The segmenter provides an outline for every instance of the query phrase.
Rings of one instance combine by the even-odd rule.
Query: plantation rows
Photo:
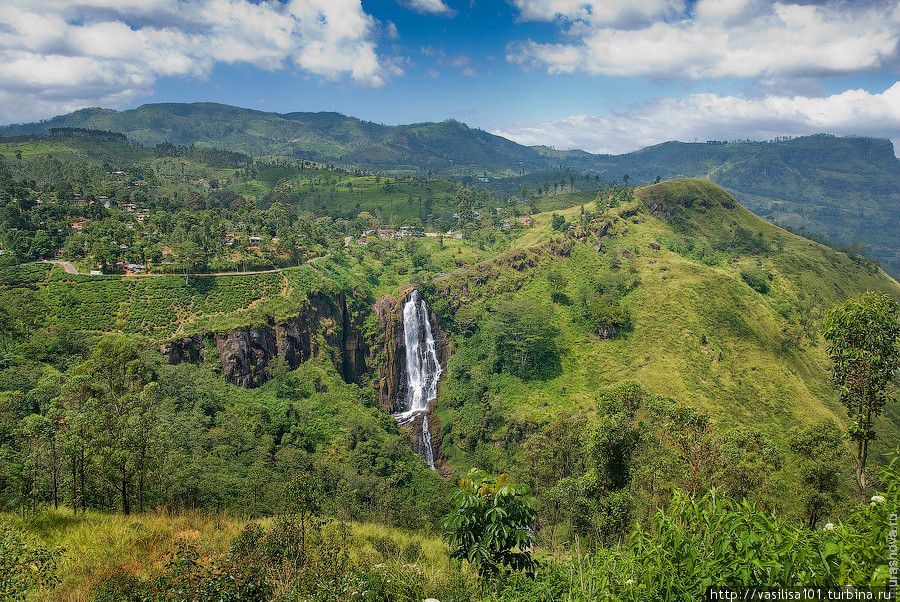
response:
[[[90,330],[117,330],[163,338],[174,333],[180,322],[193,315],[226,314],[247,307],[256,300],[278,295],[281,287],[281,275],[275,273],[247,276],[233,276],[213,278],[191,279],[186,285],[183,277],[169,276],[137,279],[99,278],[88,280],[79,277],[47,282],[40,290],[49,318]]]

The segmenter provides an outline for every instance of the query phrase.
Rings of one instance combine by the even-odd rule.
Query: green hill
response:
[[[678,180],[638,189],[635,202],[599,215],[566,257],[547,251],[525,260],[515,254],[491,266],[480,266],[452,276],[442,284],[440,306],[457,334],[457,353],[450,359],[448,381],[438,400],[438,412],[443,424],[442,448],[458,470],[474,464],[502,470],[520,466],[519,446],[537,429],[565,412],[592,418],[598,390],[634,381],[652,392],[706,410],[722,428],[753,427],[783,443],[792,427],[827,417],[846,423],[845,415],[828,380],[828,364],[818,332],[823,312],[846,297],[869,290],[883,290],[900,297],[900,286],[883,272],[763,221],[735,202],[724,190],[705,180]],[[538,376],[520,377],[507,370],[495,370],[498,360],[488,338],[505,304],[518,308],[533,306],[556,331],[554,366]],[[900,411],[893,405],[879,425],[879,453],[891,452],[900,442]],[[597,320],[624,324],[615,337],[597,331]],[[553,242],[548,216],[542,215],[537,226]],[[564,281],[561,291],[552,286],[553,275]],[[567,217],[577,220],[577,207]]]
[[[331,112],[276,114],[212,103],[176,104],[146,104],[135,109],[119,112],[101,109],[85,109],[38,123],[0,128],[0,135],[11,136],[42,134],[56,127],[78,127],[121,132],[134,142],[151,145],[166,142],[184,145],[198,143],[264,156],[280,155],[331,163],[349,164],[384,169],[448,169],[452,167],[502,171],[545,168],[557,163],[527,147],[452,120],[436,123],[386,126]]]
[[[620,177],[625,172],[639,182],[648,182],[659,176],[663,178],[706,176],[724,187],[753,212],[773,223],[843,244],[860,243],[869,246],[869,254],[878,259],[894,274],[900,272],[900,230],[896,225],[900,220],[900,164],[889,141],[865,138],[843,138],[821,135],[771,142],[699,143],[668,142],[633,153],[604,159],[600,172],[609,177]]]
[[[386,126],[331,112],[277,114],[212,103],[176,104],[147,104],[132,110],[85,109],[37,123],[0,127],[0,137],[41,134],[58,127],[79,127],[121,132],[134,142],[151,145],[161,143],[210,145],[260,156],[276,155],[383,170],[431,170],[470,178],[483,172],[506,178],[528,172],[564,169],[601,176],[608,181],[620,182],[626,173],[634,184],[648,184],[659,178],[708,177],[728,190],[755,213],[772,222],[844,245],[860,243],[869,247],[868,254],[882,262],[892,274],[900,273],[900,241],[896,224],[900,218],[900,165],[889,140],[818,135],[771,142],[669,142],[624,155],[597,155],[581,151],[560,151],[543,146],[527,147],[456,121]]]

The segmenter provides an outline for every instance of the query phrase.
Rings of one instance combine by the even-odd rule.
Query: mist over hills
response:
[[[900,164],[889,140],[818,135],[770,142],[668,142],[621,155],[598,155],[578,150],[562,151],[542,146],[529,147],[456,121],[387,126],[331,112],[277,114],[213,103],[147,104],[131,110],[85,109],[36,123],[0,127],[0,136],[40,135],[55,127],[80,127],[121,132],[134,142],[151,145],[165,142],[216,146],[260,156],[279,155],[331,163],[351,164],[379,170],[432,170],[452,177],[486,173],[502,178],[529,172],[568,170],[596,174],[608,181],[621,182],[626,174],[630,183],[641,184],[677,177],[708,177],[725,188],[754,212],[772,222],[843,244],[862,243],[892,274],[900,273],[900,234],[896,225],[900,219]]]

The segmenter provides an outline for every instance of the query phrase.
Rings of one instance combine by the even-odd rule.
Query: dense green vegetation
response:
[[[879,260],[895,275],[900,269],[897,223],[900,194],[900,164],[888,140],[845,138],[821,135],[761,142],[749,141],[669,142],[623,155],[596,155],[581,151],[559,151],[544,147],[526,147],[454,121],[394,126],[375,124],[334,113],[305,113],[275,114],[210,103],[191,104],[152,104],[121,112],[99,109],[86,109],[39,123],[0,127],[0,135],[35,135],[63,126],[109,130],[125,134],[132,141],[150,145],[169,143],[184,145],[198,144],[226,148],[260,157],[276,155],[313,160],[326,164],[360,165],[375,169],[421,173],[432,172],[463,177],[467,183],[490,189],[518,193],[523,184],[533,190],[559,178],[532,177],[532,173],[563,171],[578,179],[582,173],[613,183],[625,177],[637,185],[678,177],[708,177],[726,188],[751,210],[774,223],[859,250]],[[541,208],[546,210],[563,208],[563,204]]]
[[[464,237],[379,238],[322,246],[328,257],[266,273],[222,276],[84,276],[6,256],[0,275],[0,497],[6,540],[21,556],[0,558],[18,569],[10,587],[56,600],[206,599],[517,600],[587,599],[605,593],[623,599],[695,598],[723,574],[731,584],[885,582],[886,516],[897,504],[896,468],[885,470],[900,441],[900,421],[892,379],[873,400],[871,445],[865,506],[852,482],[856,415],[830,380],[830,354],[853,347],[837,335],[870,314],[849,312],[823,333],[823,319],[833,307],[874,290],[888,334],[865,339],[890,344],[900,287],[875,265],[764,223],[707,180],[677,180],[639,189],[605,187],[590,201],[533,215],[533,225],[504,224],[517,205],[484,212],[470,194],[457,197]],[[452,350],[433,415],[440,472],[433,472],[414,454],[407,435],[377,403],[378,374],[369,372],[354,384],[341,377],[322,339],[319,353],[292,370],[279,360],[266,366],[268,381],[253,390],[225,384],[214,346],[195,364],[166,365],[154,348],[173,338],[296,317],[312,297],[345,297],[370,339],[378,339],[374,302],[410,283],[420,288]],[[85,544],[89,532],[104,532],[102,550]],[[476,469],[451,497],[453,477]],[[166,153],[208,152],[181,148]]]
[[[162,144],[149,148],[108,139],[103,132],[84,132],[78,136],[0,142],[0,241],[4,251],[21,259],[65,259],[73,262],[83,270],[121,271],[128,264],[138,264],[156,272],[236,271],[288,266],[333,252],[379,227],[409,227],[436,232],[459,230],[471,235],[486,226],[499,230],[502,224],[541,204],[543,191],[528,202],[515,196],[499,199],[490,193],[436,177],[392,176],[307,162],[279,159],[254,161],[246,155],[202,147]],[[594,193],[582,188],[580,195],[586,199]]]

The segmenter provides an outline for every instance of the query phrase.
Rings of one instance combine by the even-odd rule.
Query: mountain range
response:
[[[272,113],[212,103],[166,103],[145,105],[130,110],[84,109],[36,123],[0,127],[0,136],[41,135],[57,127],[79,127],[124,133],[132,142],[151,145],[161,143],[210,145],[260,156],[286,156],[330,163],[350,164],[385,171],[432,170],[455,178],[485,173],[499,179],[533,172],[566,170],[597,175],[607,181],[640,184],[677,177],[708,177],[722,186],[755,213],[771,222],[843,245],[860,243],[893,274],[900,274],[900,163],[889,140],[818,135],[764,142],[667,142],[622,155],[598,155],[579,150],[563,151],[544,146],[526,146],[453,120],[393,126],[378,124],[331,112]]]

